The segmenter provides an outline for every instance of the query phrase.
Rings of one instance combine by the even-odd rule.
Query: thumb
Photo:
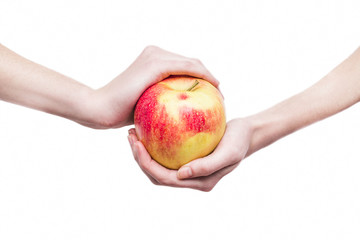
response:
[[[205,157],[194,160],[183,166],[179,169],[177,173],[177,177],[180,179],[194,178],[204,176],[208,176],[217,171],[229,165],[228,159],[219,152],[217,153],[215,152]]]

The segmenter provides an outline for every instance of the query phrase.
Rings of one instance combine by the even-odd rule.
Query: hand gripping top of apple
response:
[[[135,109],[134,120],[137,137],[143,144],[153,159],[162,165],[170,169],[178,169],[183,165],[195,159],[203,157],[211,153],[220,141],[225,131],[226,123],[223,99],[221,93],[215,87],[205,80],[190,77],[176,76],[166,79],[148,88],[139,99]]]

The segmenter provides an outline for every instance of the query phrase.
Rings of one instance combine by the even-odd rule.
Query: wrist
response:
[[[76,109],[79,115],[73,120],[78,123],[85,126],[96,129],[107,129],[113,127],[112,122],[108,119],[110,119],[110,115],[109,106],[107,102],[106,96],[103,95],[101,91],[92,89],[88,89],[81,92],[79,96]]]
[[[269,111],[265,111],[245,118],[244,120],[246,121],[249,127],[252,134],[249,149],[247,155],[248,156],[257,151],[271,144],[279,139],[284,136],[286,131],[288,131],[285,121],[284,117],[276,114]]]
[[[105,128],[99,119],[103,119],[99,116],[103,114],[101,113],[99,106],[99,99],[96,93],[96,90],[84,86],[83,88],[79,89],[74,97],[73,97],[70,105],[72,110],[70,115],[65,117],[82,125],[93,128],[98,129]]]
[[[125,95],[125,93],[114,91],[115,90],[107,85],[105,87],[95,90],[93,90],[85,94],[85,99],[82,113],[83,112],[86,117],[85,123],[80,123],[92,128],[101,129],[117,128],[132,124],[133,120],[133,109],[129,107],[128,101],[131,101]]]

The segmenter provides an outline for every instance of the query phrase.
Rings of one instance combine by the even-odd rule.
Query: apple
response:
[[[214,150],[224,134],[226,126],[225,112],[224,107],[223,98],[220,92],[213,85],[206,81],[201,79],[184,76],[172,76],[148,88],[139,99],[135,108],[134,119],[136,133],[138,138],[143,144],[153,159],[162,165],[170,169],[178,169],[183,165],[195,159],[206,156]]]

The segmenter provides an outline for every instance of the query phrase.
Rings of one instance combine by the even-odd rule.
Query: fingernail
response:
[[[134,128],[130,128],[128,131],[129,134],[134,134],[135,133],[135,129]]]
[[[183,179],[188,178],[192,176],[192,171],[190,167],[183,167],[179,169],[178,174],[177,174],[179,179]]]

